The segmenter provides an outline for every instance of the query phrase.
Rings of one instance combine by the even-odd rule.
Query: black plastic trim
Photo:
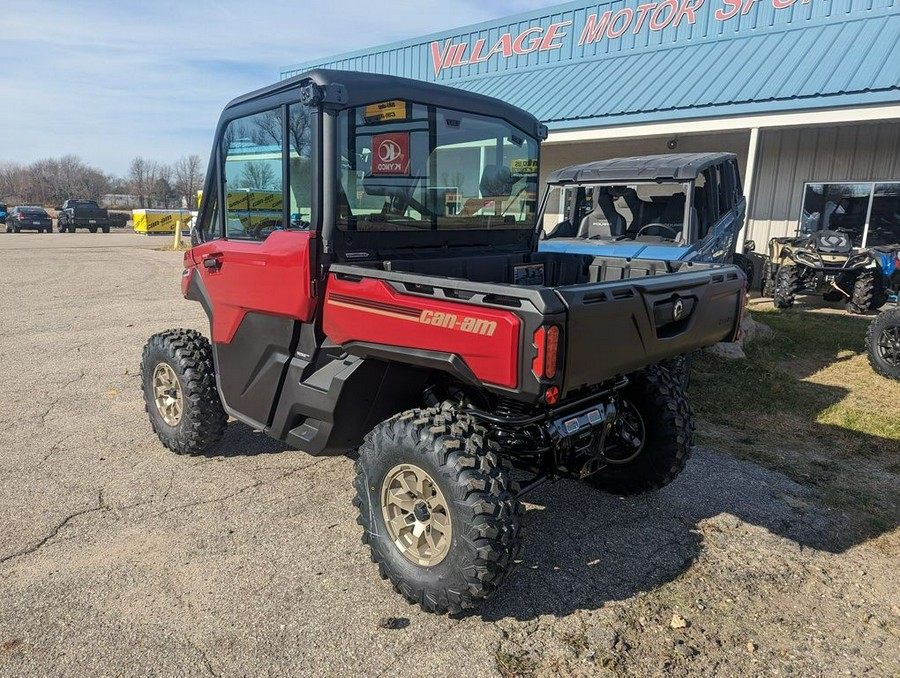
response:
[[[443,352],[415,349],[365,342],[353,341],[345,344],[341,347],[348,353],[363,358],[370,358],[403,363],[451,374],[462,382],[480,387],[482,384],[465,361],[459,355]]]

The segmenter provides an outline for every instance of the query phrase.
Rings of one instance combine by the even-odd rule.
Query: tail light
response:
[[[539,378],[553,379],[557,376],[558,363],[559,327],[552,325],[548,327],[541,326],[534,334],[533,342],[537,352],[532,364],[532,372]]]

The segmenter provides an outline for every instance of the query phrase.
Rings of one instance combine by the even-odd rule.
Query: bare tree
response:
[[[146,207],[147,196],[150,194],[150,173],[149,162],[139,155],[132,160],[129,169],[130,190],[138,197],[139,203],[141,208]]]
[[[271,165],[265,162],[247,162],[243,168],[240,176],[239,183],[239,187],[254,190],[268,190],[275,187],[276,179],[276,174]]]
[[[204,176],[202,169],[202,161],[198,155],[193,154],[188,156],[182,156],[174,165],[174,187],[179,196],[184,199],[188,209],[197,209],[197,191],[203,186]]]

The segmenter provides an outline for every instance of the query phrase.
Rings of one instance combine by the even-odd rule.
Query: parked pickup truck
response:
[[[550,252],[572,252],[616,257],[733,263],[741,267],[749,279],[754,271],[750,258],[736,251],[737,238],[745,219],[746,207],[736,155],[720,153],[677,153],[609,159],[562,168],[551,173],[547,181],[546,233],[539,250]],[[743,251],[751,251],[756,245],[747,241]]]
[[[316,70],[239,98],[227,106],[220,119],[202,204],[181,281],[185,298],[199,302],[210,318],[211,342],[192,329],[173,329],[150,337],[141,358],[143,391],[151,425],[164,445],[179,454],[203,454],[222,437],[228,415],[312,455],[358,452],[354,503],[373,560],[404,596],[432,612],[470,608],[496,591],[519,557],[523,537],[521,495],[547,479],[573,478],[622,495],[651,491],[668,483],[682,470],[692,448],[694,420],[684,391],[661,361],[738,335],[746,280],[737,266],[647,259],[640,260],[536,250],[543,216],[536,207],[539,146],[547,131],[532,115],[497,100],[430,83],[370,74]],[[280,153],[285,183],[278,198],[251,205],[232,200],[230,186],[250,171],[246,154],[229,146],[231,138],[273,129],[272,119],[285,121]],[[513,465],[531,476],[523,487],[511,475]]]
[[[76,228],[86,228],[93,234],[100,228],[105,234],[110,232],[110,222],[107,209],[99,207],[95,200],[75,199],[70,199],[65,201],[62,207],[58,209],[57,225],[60,233],[68,232],[73,234]]]

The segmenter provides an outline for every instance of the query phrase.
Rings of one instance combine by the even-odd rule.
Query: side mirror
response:
[[[746,240],[744,244],[744,252],[750,252],[755,251],[756,245],[754,240]]]

